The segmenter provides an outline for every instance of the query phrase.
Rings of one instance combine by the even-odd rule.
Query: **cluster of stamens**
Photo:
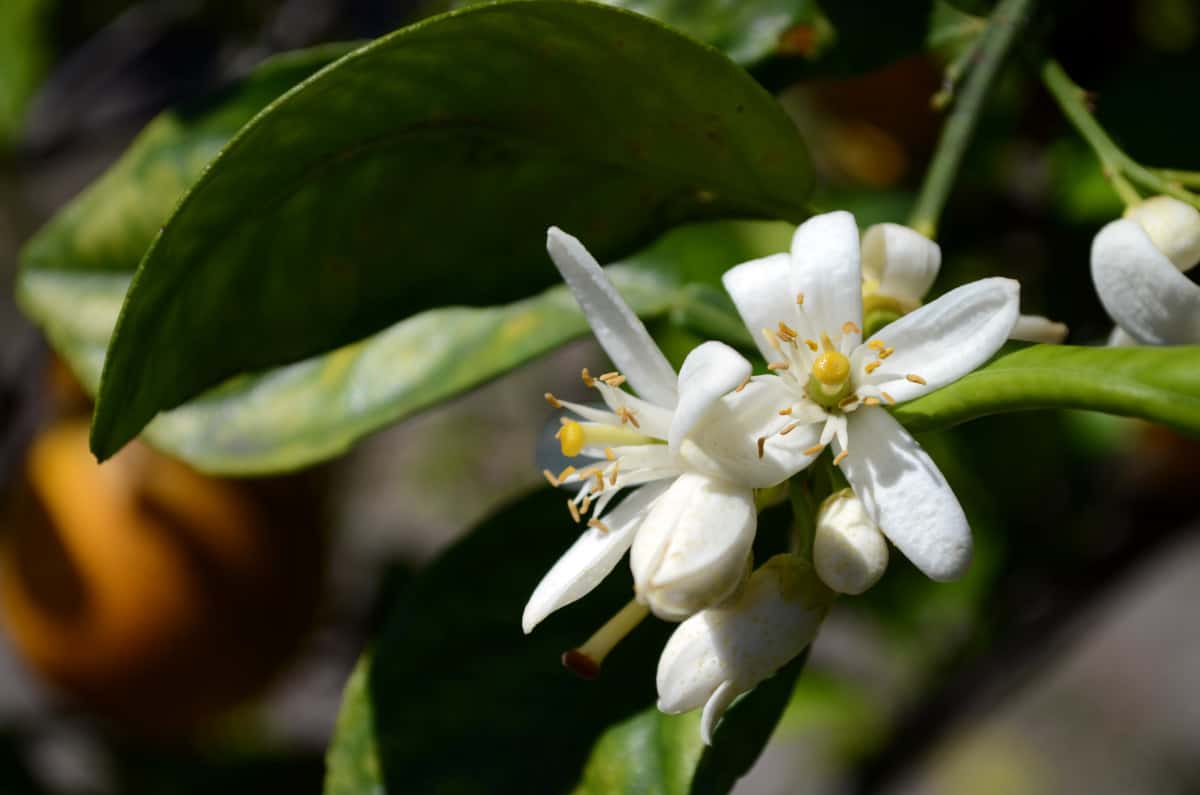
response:
[[[569,465],[556,474],[545,468],[542,473],[551,486],[556,487],[572,484],[580,484],[578,493],[567,500],[568,512],[575,523],[580,524],[595,505],[595,515],[599,515],[621,485],[620,456],[613,446],[648,444],[655,441],[638,433],[641,425],[635,410],[623,404],[610,409],[618,423],[598,421],[581,422],[567,417],[560,418],[561,425],[555,435],[564,456],[573,458],[582,454],[585,448],[603,449],[604,458],[581,468]],[[585,367],[580,374],[586,387],[597,389],[602,385],[617,391],[627,381],[626,377],[615,370],[594,377]],[[560,400],[548,391],[543,397],[555,409],[569,409],[580,414],[588,409]],[[586,520],[586,525],[606,533],[610,529],[594,515]]]
[[[845,443],[844,431],[838,434],[838,423],[845,423],[837,417],[853,411],[860,406],[894,405],[897,401],[891,394],[868,384],[856,384],[848,352],[839,349],[825,331],[820,332],[819,341],[809,338],[801,339],[801,334],[781,320],[775,329],[763,328],[762,334],[771,348],[783,357],[767,364],[768,369],[793,382],[810,402],[820,408],[826,420],[826,428],[819,443],[803,451],[805,455],[818,455],[836,434],[843,440],[842,451],[834,458],[834,465],[840,464],[848,454]],[[867,346],[875,352],[875,358],[863,366],[864,375],[870,376],[896,351],[877,339],[869,342]],[[788,422],[773,435],[785,436],[801,426],[818,420]],[[804,293],[796,295],[796,304],[808,327],[814,327],[806,314]],[[842,334],[862,334],[861,330],[855,322],[847,320],[841,327]],[[768,435],[757,439],[758,457],[763,458]],[[924,385],[927,381],[919,375],[911,373],[904,376],[909,382]],[[797,406],[788,406],[778,412],[782,416],[792,416]]]

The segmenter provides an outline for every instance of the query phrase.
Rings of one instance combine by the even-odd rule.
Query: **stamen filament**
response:
[[[602,662],[618,643],[632,631],[649,613],[648,608],[633,599],[598,630],[580,647],[566,651],[562,656],[562,665],[573,673],[585,679],[594,679],[599,675]]]

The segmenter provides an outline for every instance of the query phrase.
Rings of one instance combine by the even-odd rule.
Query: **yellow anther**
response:
[[[837,386],[844,383],[848,378],[850,370],[850,362],[846,356],[835,350],[828,350],[817,357],[812,368],[812,374],[820,383],[826,386]]]
[[[581,515],[578,509],[574,503],[573,499],[568,499],[567,504],[568,510],[574,522],[578,524],[581,520]]]
[[[864,370],[869,374],[881,366],[881,361],[873,361],[866,364]]]
[[[833,463],[836,466],[840,464],[848,455],[848,450],[844,450],[834,458]]]
[[[609,481],[610,485],[615,487],[617,483],[619,467],[619,463],[614,463],[609,477]]]
[[[779,433],[781,435],[786,435],[790,433],[802,424],[798,422],[792,422],[783,428]]]
[[[560,485],[554,475],[547,469],[545,469],[541,472],[552,487],[557,487]]]
[[[751,381],[751,379],[748,375],[743,381],[734,391],[738,393],[742,392]]]
[[[805,297],[803,292],[798,292],[796,297],[796,301],[797,305],[803,305],[804,303]]]
[[[576,473],[575,467],[568,465],[556,476],[556,480],[561,483],[565,481],[565,479],[571,475]]]
[[[825,445],[818,444],[813,446],[802,451],[804,455],[814,456],[820,453],[823,449]]]
[[[640,424],[637,419],[633,411],[626,407],[623,406],[618,409],[617,414],[622,424],[629,423],[635,428],[640,428]]]
[[[551,392],[546,392],[544,395],[545,400],[554,408],[559,409],[563,407],[561,403]]]
[[[792,414],[793,410],[793,407],[788,407],[778,411],[778,415],[785,416]]]
[[[790,366],[788,362],[782,361],[777,362],[772,362],[767,365],[767,368],[774,371],[779,370],[787,370]]]
[[[868,347],[877,351],[882,351],[885,347],[883,342],[877,339],[873,339],[868,343]]]
[[[590,374],[588,368],[583,368],[581,372],[581,378],[583,382],[586,386],[590,388],[594,386],[595,380]]]
[[[816,341],[807,338],[804,342],[811,351],[816,352],[819,347]]]
[[[886,391],[881,391],[881,396],[890,404],[896,404],[896,399]]]
[[[878,352],[878,358],[881,360],[885,359],[889,357],[895,352],[895,348],[887,348]]]
[[[604,523],[597,519],[593,518],[588,520],[587,525],[590,527],[597,529],[606,534],[611,531]]]
[[[608,460],[612,461],[616,459],[615,454],[611,447],[605,447],[604,450],[605,455]]]
[[[844,398],[837,404],[839,408],[845,409],[859,400],[857,394],[851,393]]]
[[[757,450],[758,458],[763,459],[765,450],[766,437],[759,437],[757,440]]]
[[[868,397],[864,399],[863,403],[868,406],[876,406],[880,405],[880,399],[873,397]]]
[[[906,380],[916,384],[922,385],[926,385],[927,381],[922,377],[916,374],[906,374]]]
[[[562,426],[557,434],[559,439],[563,456],[574,457],[579,455],[585,446],[586,436],[583,426],[579,422],[569,421]]]
[[[827,333],[822,332],[820,336],[821,344],[825,351],[836,351],[836,348],[833,344]]]
[[[857,324],[852,321],[848,321],[842,325],[842,329],[843,333],[847,334],[852,333],[861,333],[861,330]]]
[[[779,321],[778,326],[780,336],[788,337],[793,339],[798,337],[798,333],[782,321]]]
[[[617,371],[608,371],[598,376],[599,380],[608,382],[607,381],[616,377],[621,374]]]

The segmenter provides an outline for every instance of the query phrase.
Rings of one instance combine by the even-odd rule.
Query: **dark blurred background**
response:
[[[226,481],[200,476],[146,448],[134,448],[101,472],[85,450],[86,397],[16,309],[8,288],[0,292],[0,527],[5,541],[0,570],[0,793],[320,792],[324,754],[346,678],[389,594],[499,502],[537,486],[532,447],[550,412],[530,409],[544,390],[566,391],[579,367],[601,357],[591,342],[580,342],[463,398],[377,434],[337,461],[287,477]],[[1196,443],[1138,422],[1077,413],[1049,412],[992,418],[925,438],[969,511],[980,551],[968,579],[950,586],[929,584],[900,558],[870,595],[839,604],[814,647],[810,666],[774,740],[740,792],[1200,793],[1200,540],[1194,488],[1200,465]],[[1087,254],[1093,233],[1122,210],[1085,146],[1072,134],[1035,78],[1037,46],[1046,42],[1079,82],[1095,90],[1097,116],[1132,155],[1151,165],[1200,169],[1200,3],[1183,0],[1055,4],[1036,21],[994,93],[940,228],[945,265],[937,290],[984,275],[1010,275],[1022,281],[1025,308],[1069,323],[1072,343],[1099,344],[1110,329],[1088,280]],[[44,38],[34,87],[0,149],[0,276],[11,286],[20,246],[54,212],[111,164],[141,127],[161,109],[203,97],[235,80],[269,54],[322,42],[377,37],[415,17],[417,2],[362,0],[91,2],[60,0],[34,32]],[[937,56],[918,56],[865,75],[805,79],[780,95],[809,143],[822,178],[817,204],[852,209],[861,223],[904,220],[941,125],[928,100],[943,84]],[[94,591],[110,608],[85,618],[78,601]],[[482,449],[516,450],[501,464]]]

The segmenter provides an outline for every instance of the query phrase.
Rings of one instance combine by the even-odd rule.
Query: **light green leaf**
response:
[[[1193,434],[1200,434],[1200,347],[1114,348],[1044,345],[1023,346],[1009,345],[990,363],[950,385],[895,409],[894,415],[914,432],[942,428],[990,414],[1035,409],[1082,409],[1144,418]]]
[[[545,228],[554,223],[583,238],[601,260],[615,259],[685,219],[729,216],[803,218],[813,173],[795,128],[774,100],[725,57],[638,15],[588,3],[545,0],[494,4],[430,19],[372,43],[330,66],[272,104],[233,138],[183,200],[139,266],[109,348],[93,426],[93,449],[102,460],[120,448],[155,415],[236,374],[291,362],[350,343],[431,306],[512,301],[554,281],[544,253]]]
[[[715,795],[728,792],[758,758],[786,709],[807,657],[804,653],[778,673],[738,700],[729,708],[714,734],[712,746],[706,748],[700,738],[700,711],[674,716],[664,715],[652,707],[609,729],[594,748],[574,795]]]
[[[543,490],[507,508],[470,534],[425,571],[389,606],[383,627],[348,684],[327,759],[326,795],[346,795],[451,792],[461,795],[568,791],[577,781],[591,745],[609,727],[653,703],[655,662],[671,625],[651,619],[637,629],[607,658],[600,678],[586,683],[561,668],[560,653],[580,643],[629,598],[632,583],[627,566],[622,565],[586,598],[551,616],[528,636],[521,634],[520,618],[524,603],[545,571],[573,540],[573,527],[560,493]]]

